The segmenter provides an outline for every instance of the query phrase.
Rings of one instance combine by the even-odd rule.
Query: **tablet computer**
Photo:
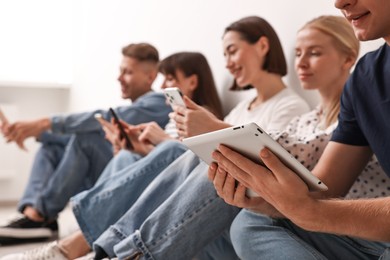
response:
[[[227,128],[188,138],[183,139],[184,144],[204,161],[208,164],[213,163],[212,152],[216,150],[219,144],[223,144],[259,164],[264,165],[259,156],[260,151],[264,147],[266,147],[272,151],[283,163],[297,174],[308,186],[310,191],[324,191],[328,189],[326,185],[305,167],[292,155],[273,139],[262,129],[256,123],[248,123],[250,124],[241,125]]]

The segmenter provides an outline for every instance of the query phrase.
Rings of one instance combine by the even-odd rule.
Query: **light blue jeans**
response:
[[[110,144],[105,140],[102,132],[94,132],[66,135],[58,135],[46,133],[42,136],[42,145],[35,157],[28,183],[23,196],[18,205],[18,209],[21,213],[28,204],[37,209],[45,218],[49,219],[56,218],[59,212],[63,210],[71,197],[80,192],[93,186],[106,165],[112,157],[112,149]]]
[[[203,249],[212,250],[218,250],[219,259],[237,259],[230,243],[223,242],[228,238],[226,231],[240,209],[228,205],[217,196],[213,184],[208,180],[207,175],[208,166],[190,151],[187,151],[157,176],[146,188],[142,187],[142,192],[136,201],[128,197],[131,203],[122,217],[114,224],[109,227],[95,242],[93,247],[98,257],[106,254],[111,257],[118,256],[120,260],[135,255],[142,254],[144,259],[190,259],[201,253],[202,257],[214,257],[214,252],[202,252]],[[90,224],[90,229],[95,229],[96,221]],[[90,221],[97,218],[95,212]],[[115,200],[117,205],[121,198]]]
[[[298,259],[302,260],[311,259],[387,259],[389,252],[385,253],[386,248],[390,246],[390,243],[377,242],[343,236],[322,233],[308,232],[298,227],[288,220],[282,219],[277,220],[246,210],[242,210],[235,219],[231,227],[231,240],[237,253],[241,259],[257,259],[260,257],[263,259]]]
[[[187,149],[183,144],[177,141],[165,141],[156,147],[151,153],[134,163],[129,164],[129,158],[131,160],[131,154],[126,151],[122,151],[114,157],[104,171],[94,187],[75,196],[71,200],[74,214],[83,233],[90,245],[112,224],[113,224],[133,205],[148,186],[167,166],[186,151]],[[150,207],[154,207],[151,203]]]

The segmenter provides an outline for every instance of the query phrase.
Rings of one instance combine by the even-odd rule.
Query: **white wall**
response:
[[[116,80],[121,56],[121,48],[131,42],[148,42],[154,44],[159,50],[162,58],[177,51],[200,51],[207,57],[213,70],[218,87],[228,110],[235,101],[237,94],[230,95],[225,91],[230,78],[224,66],[221,38],[225,27],[232,22],[245,16],[254,15],[262,16],[272,24],[280,37],[288,60],[290,74],[285,79],[286,83],[304,96],[313,106],[318,100],[315,94],[300,91],[299,84],[293,70],[294,43],[296,31],[307,21],[317,16],[325,14],[341,14],[333,6],[333,1],[329,0],[275,0],[271,1],[265,0],[171,0],[167,1],[153,0],[132,1],[128,0],[72,0],[74,14],[71,18],[73,25],[73,46],[69,46],[73,51],[73,84],[69,92],[69,110],[67,106],[68,91],[57,90],[0,88],[0,102],[11,99],[18,103],[21,118],[29,118],[66,110],[71,112],[122,104],[126,104],[120,97],[119,85]],[[18,198],[24,186],[36,147],[31,139],[30,146],[32,151],[28,154],[19,152],[15,171],[16,177],[7,181],[0,180],[0,200]],[[365,44],[363,52],[375,48],[379,42]]]
[[[116,78],[118,73],[118,67],[121,57],[120,48],[131,42],[147,41],[155,45],[159,50],[162,58],[174,52],[190,50],[202,52],[208,59],[212,68],[221,93],[226,91],[226,83],[229,76],[224,66],[221,38],[224,28],[232,22],[245,16],[252,15],[262,16],[273,25],[280,37],[288,60],[290,72],[285,81],[293,88],[300,91],[293,69],[294,44],[296,31],[307,21],[319,15],[326,14],[341,14],[338,10],[333,7],[333,1],[327,0],[297,0],[293,1],[279,0],[270,1],[266,0],[198,0],[194,1],[182,0],[171,0],[167,1],[149,0],[138,1],[118,0],[107,1],[99,0],[86,0],[74,2],[75,12],[74,19],[76,23],[75,32],[75,66],[74,85],[71,95],[71,110],[80,110],[93,107],[106,106],[121,102],[119,88]],[[310,101],[312,94],[303,93]]]
[[[67,109],[69,89],[48,86],[47,88],[15,85],[9,86],[0,83],[0,106],[10,121],[19,120],[26,120],[63,112]],[[4,139],[0,134],[0,201],[8,201],[17,200],[21,196],[28,178],[34,155],[39,145],[31,138],[24,143],[28,151],[23,151],[17,148],[16,144],[6,144]]]

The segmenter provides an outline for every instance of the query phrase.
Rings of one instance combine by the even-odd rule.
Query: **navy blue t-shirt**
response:
[[[347,144],[361,146],[370,146],[388,176],[390,176],[390,47],[385,43],[382,47],[375,51],[367,54],[359,60],[354,71],[348,80],[344,89],[341,99],[341,106],[338,126],[334,132],[332,137],[332,141]]]

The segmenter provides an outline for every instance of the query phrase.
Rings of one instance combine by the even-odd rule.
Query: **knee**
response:
[[[230,236],[233,247],[238,256],[242,256],[245,251],[246,244],[247,242],[244,233],[246,232],[243,230],[247,224],[246,222],[246,218],[245,214],[242,214],[244,210],[242,210],[235,218],[231,225],[230,230]]]
[[[262,235],[258,235],[262,233],[261,229],[264,226],[272,225],[272,220],[267,217],[244,209],[237,215],[232,224],[230,229],[230,233],[231,241],[236,252],[238,256],[244,259],[252,258],[257,253],[255,247],[259,246],[258,242],[261,240]]]
[[[172,152],[181,152],[181,153],[187,150],[186,146],[180,142],[176,141],[168,140],[170,141],[165,141],[161,143],[161,144],[156,147],[160,150],[162,150]]]

